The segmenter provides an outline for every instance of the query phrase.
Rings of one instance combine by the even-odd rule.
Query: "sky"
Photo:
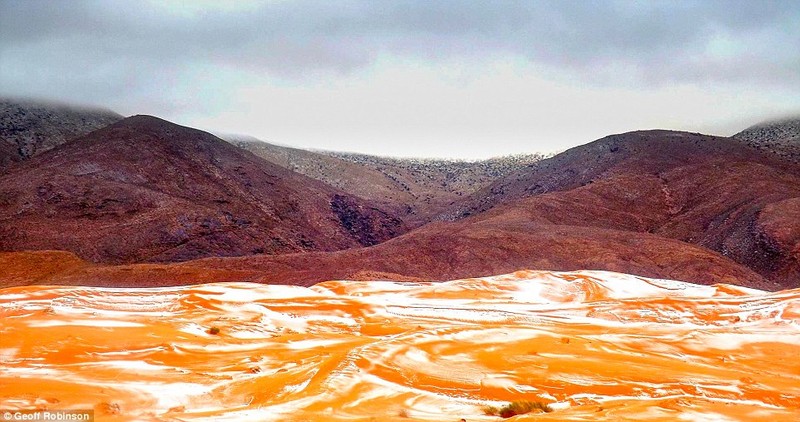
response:
[[[382,155],[476,159],[508,154],[559,151],[615,133],[654,128],[683,130],[728,136],[764,119],[800,115],[800,1],[645,1],[428,1],[227,1],[221,0],[159,1],[0,0],[0,96],[30,98],[106,107],[125,115],[150,114],[184,125],[221,133],[247,134],[271,142],[298,147],[359,152]]]

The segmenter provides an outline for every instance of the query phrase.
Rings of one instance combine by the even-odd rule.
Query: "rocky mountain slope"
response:
[[[109,110],[98,108],[89,108],[5,98],[0,98],[0,141],[6,140],[0,148],[0,168],[4,161],[27,159],[76,138],[120,120],[122,116]]]
[[[6,141],[0,136],[0,175],[11,165],[16,162],[22,161],[22,157],[19,155],[18,150],[15,145],[10,142]]]
[[[733,138],[743,142],[757,149],[771,153],[796,163],[800,163],[800,117],[789,118],[769,121],[760,123],[750,127],[734,135]]]
[[[321,181],[358,196],[385,204],[416,225],[424,223],[444,206],[489,184],[498,178],[545,157],[535,154],[524,154],[476,161],[389,158],[360,154],[305,150],[271,144],[248,137],[228,135],[226,139],[266,160]]]
[[[690,243],[715,251],[787,287],[795,286],[800,276],[800,257],[797,234],[800,230],[800,220],[793,219],[800,195],[800,167],[770,154],[765,154],[731,139],[679,132],[661,131],[645,131],[610,136],[571,150],[500,179],[488,187],[470,196],[440,216],[444,219],[458,219],[473,215],[469,222],[484,221],[514,225],[521,221],[546,225],[610,229],[649,234]]]
[[[32,159],[0,179],[0,246],[2,250],[49,249],[72,251],[80,256],[53,254],[4,254],[7,269],[0,284],[28,284],[18,275],[39,265],[58,269],[34,278],[60,284],[161,285],[228,280],[302,284],[341,278],[380,278],[441,280],[504,273],[526,268],[554,270],[598,269],[707,284],[729,283],[771,290],[797,287],[800,272],[800,168],[792,162],[728,138],[669,131],[642,131],[610,136],[541,161],[533,162],[450,204],[419,203],[419,193],[437,186],[427,175],[437,174],[454,183],[439,184],[439,200],[462,191],[475,174],[499,174],[525,162],[473,171],[464,163],[437,164],[359,156],[336,156],[263,144],[253,147],[274,162],[262,160],[211,135],[139,115]],[[403,216],[418,228],[405,234],[407,225],[393,214],[404,201],[418,207]],[[411,175],[408,191],[384,183],[389,175]],[[174,265],[91,265],[84,260],[117,264],[182,261],[204,258]],[[292,167],[347,188],[348,193],[292,171]],[[417,218],[429,211],[438,211],[436,222],[427,224]]]
[[[397,182],[404,190],[418,192],[415,196],[416,201],[431,205],[434,209],[438,206],[446,205],[446,201],[458,199],[484,187],[501,177],[546,157],[539,154],[520,154],[473,161],[460,160],[393,158],[351,153],[331,152],[327,154],[382,172],[390,179]]]
[[[85,259],[103,262],[176,261],[206,256],[221,256],[323,250],[329,251],[378,243],[405,231],[403,223],[370,203],[306,177],[264,161],[207,133],[176,125],[150,116],[133,116],[37,156],[0,177],[0,250],[53,249],[72,251]]]

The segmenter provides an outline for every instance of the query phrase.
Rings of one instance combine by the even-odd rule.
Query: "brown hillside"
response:
[[[241,270],[249,268],[269,269],[271,275],[265,281],[273,282],[310,283],[327,279],[347,278],[361,270],[395,273],[431,280],[445,280],[505,273],[527,268],[562,270],[589,269],[610,270],[651,277],[677,279],[701,284],[726,283],[766,288],[770,284],[757,274],[711,251],[682,242],[648,234],[598,228],[548,225],[511,219],[501,222],[462,221],[453,223],[433,223],[392,240],[373,247],[330,253],[298,254],[268,257],[264,256],[245,259],[209,259],[192,262],[186,265]]]
[[[399,186],[393,181],[380,172],[370,168],[319,152],[287,147],[263,142],[253,138],[233,137],[229,136],[228,140],[235,145],[248,151],[265,160],[285,168],[315,179],[360,197],[378,202],[394,208],[399,213],[406,215],[413,214],[415,207],[415,197],[407,190]]]
[[[509,212],[518,218],[558,225],[563,224],[650,233],[695,244],[718,252],[785,286],[795,286],[800,266],[790,244],[775,239],[776,233],[797,230],[800,220],[781,219],[781,229],[757,223],[767,206],[800,196],[800,168],[727,138],[721,138],[680,132],[646,131],[611,136],[532,165],[527,172],[521,171],[501,179],[452,208],[444,217],[479,215],[478,219],[506,219]],[[484,215],[480,214],[500,205],[504,207]]]
[[[177,261],[201,257],[293,252],[312,250],[335,250],[379,243],[404,231],[401,221],[366,202],[311,179],[264,161],[205,132],[179,126],[150,116],[133,116],[40,155],[0,177],[0,250],[55,249],[71,251],[88,260],[104,262]]]
[[[727,283],[775,290],[776,286],[750,270],[709,250],[686,243],[649,234],[610,229],[542,224],[521,219],[503,221],[462,221],[450,223],[434,223],[375,246],[334,252],[312,252],[271,256],[264,255],[244,257],[212,258],[167,265],[148,264],[117,266],[73,266],[47,277],[47,283],[56,284],[118,286],[156,286],[217,281],[254,281],[275,284],[309,284],[332,279],[397,279],[399,273],[404,279],[445,280],[505,273],[527,268],[562,270],[593,269],[617,271],[651,277],[675,279],[702,284]],[[0,284],[22,284],[13,269],[32,259],[41,260],[40,256],[33,257],[20,253],[6,255],[7,269],[0,273]]]
[[[727,283],[773,290],[797,286],[800,197],[800,170],[790,163],[727,138],[668,131],[646,131],[611,136],[531,165],[456,203],[439,217],[456,221],[431,223],[400,236],[403,224],[363,200],[264,161],[210,135],[141,115],[107,128],[37,158],[0,179],[5,213],[3,238],[15,241],[13,249],[71,249],[86,258],[111,262],[168,261],[210,257],[176,264],[95,265],[47,252],[6,254],[1,284],[25,284],[19,274],[35,267],[55,268],[30,282],[119,286],[147,286],[242,280],[272,283],[310,284],[329,279],[393,278],[439,280],[492,275],[530,268],[552,270],[599,269],[706,284]]]

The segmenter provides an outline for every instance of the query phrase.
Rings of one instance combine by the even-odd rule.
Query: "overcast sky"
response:
[[[194,0],[185,2],[0,0],[0,95],[29,97],[108,107],[124,115],[149,114],[205,130],[246,134],[285,145],[388,155],[475,158],[515,153],[562,150],[612,133],[651,128],[680,129],[728,136],[761,119],[800,113],[800,1],[519,1],[246,1]]]

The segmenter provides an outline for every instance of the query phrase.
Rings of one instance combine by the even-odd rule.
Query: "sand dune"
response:
[[[771,293],[727,285],[704,286],[605,272],[531,272],[439,283],[330,281],[307,287],[231,283],[143,289],[35,286],[0,289],[0,409],[94,409],[98,420],[316,421],[497,420],[482,409],[520,399],[550,403],[552,413],[517,416],[515,420],[682,420],[727,421],[750,420],[791,421],[800,418],[800,289]]]

